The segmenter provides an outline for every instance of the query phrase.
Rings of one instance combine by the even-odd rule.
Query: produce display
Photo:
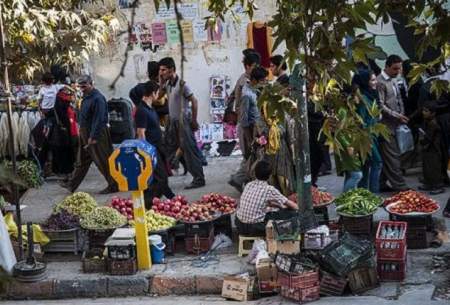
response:
[[[220,215],[220,213],[218,213],[213,209],[204,204],[196,203],[192,203],[191,205],[187,206],[183,206],[181,212],[181,216],[180,220],[189,223],[208,221],[214,220],[216,217]]]
[[[127,199],[115,196],[114,196],[109,206],[115,209],[130,220],[134,219],[133,210],[133,203],[131,199]]]
[[[167,229],[173,227],[176,223],[176,219],[171,217],[167,216],[157,213],[153,210],[148,210],[150,211],[147,211],[145,216],[148,230],[149,232],[153,232]],[[134,227],[135,224],[134,221],[129,221],[130,225]]]
[[[30,160],[24,160],[17,162],[17,173],[20,178],[22,178],[28,187],[33,188],[39,187],[43,182],[42,178],[40,176],[39,168],[35,162]],[[5,161],[4,163],[6,168],[12,168],[12,162],[10,161]]]
[[[330,193],[322,191],[320,191],[317,187],[311,186],[311,190],[312,200],[314,206],[320,206],[325,204],[330,203],[334,200],[334,198]],[[297,195],[298,194],[294,193],[287,198],[292,201],[297,202]]]
[[[219,213],[227,214],[232,213],[236,210],[237,204],[235,199],[228,196],[226,196],[216,193],[209,193],[211,194],[204,195],[202,196],[200,201],[196,203],[203,205],[207,205],[206,206],[209,210],[214,212]]]
[[[183,216],[181,212],[187,209],[188,202],[184,196],[178,195],[171,199],[163,200],[155,197],[153,200],[153,204],[152,209],[156,212],[160,214],[175,218],[175,219],[180,220]]]
[[[366,189],[359,188],[350,190],[342,194],[335,199],[335,202],[337,207],[336,211],[346,214],[354,216],[363,216],[373,214],[378,208],[382,201],[381,197],[377,196]]]
[[[52,214],[43,225],[43,228],[47,230],[54,230],[52,231],[61,230],[67,230],[79,227],[80,225],[80,220],[78,216],[71,214],[65,210],[61,210],[61,211],[55,214]]]
[[[54,213],[58,213],[62,210],[65,210],[71,214],[79,216],[80,218],[84,218],[94,210],[98,206],[94,198],[88,194],[83,192],[77,192],[67,197],[61,202],[56,205],[53,210]]]
[[[111,229],[121,227],[127,223],[127,218],[121,214],[113,208],[104,206],[106,207],[97,207],[90,213],[86,216],[81,219],[80,223],[83,228],[92,230]]]
[[[401,192],[389,198],[384,201],[384,205],[388,207],[389,212],[400,214],[417,213],[433,213],[439,209],[439,204],[434,200],[428,197],[422,193],[411,190]]]

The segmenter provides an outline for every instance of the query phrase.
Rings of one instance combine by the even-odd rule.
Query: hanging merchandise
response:
[[[247,27],[247,32],[248,38],[247,47],[255,49],[259,53],[261,57],[261,64],[264,68],[268,69],[270,66],[270,58],[272,54],[271,52],[273,45],[272,28],[267,25],[267,23],[260,21],[254,21],[256,22],[249,23]]]

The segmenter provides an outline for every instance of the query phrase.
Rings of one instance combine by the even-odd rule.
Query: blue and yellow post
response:
[[[139,270],[143,270],[150,269],[152,264],[151,259],[148,238],[148,231],[145,216],[145,208],[143,191],[146,190],[153,177],[153,170],[156,165],[156,148],[147,142],[142,140],[126,140],[117,148],[113,152],[109,158],[109,162],[110,174],[117,183],[120,191],[124,192],[131,191],[132,194],[136,236],[136,242],[138,265]]]

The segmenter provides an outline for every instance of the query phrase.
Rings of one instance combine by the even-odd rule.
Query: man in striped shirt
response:
[[[297,204],[284,196],[274,187],[267,183],[272,171],[270,163],[266,161],[259,161],[255,166],[255,173],[256,179],[246,185],[242,194],[240,200],[236,215],[236,224],[239,234],[243,235],[258,236],[265,236],[265,224],[270,219],[275,219],[289,218],[295,216],[296,211],[284,211],[285,209],[298,210]]]

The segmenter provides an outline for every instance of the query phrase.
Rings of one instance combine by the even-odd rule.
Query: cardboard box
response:
[[[228,276],[224,278],[222,289],[222,297],[229,299],[240,301],[245,301],[252,300],[254,293],[255,285],[255,281],[254,277],[247,278],[238,276]]]
[[[276,235],[276,234],[272,219],[271,221],[270,219],[266,225],[266,240],[271,240],[275,239]]]
[[[276,253],[285,254],[299,254],[300,252],[300,247],[301,241],[299,240],[282,240],[284,241],[276,240],[267,240],[267,250],[270,255],[275,255]]]
[[[271,260],[271,259],[268,258],[264,259],[260,259],[257,264],[256,267],[256,271],[258,279],[260,282],[264,282],[277,281],[278,273],[275,263]]]

